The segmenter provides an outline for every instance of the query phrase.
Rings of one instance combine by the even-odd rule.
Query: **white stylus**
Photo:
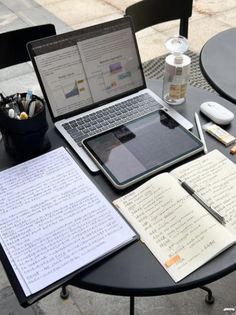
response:
[[[195,119],[197,128],[199,135],[200,138],[203,144],[204,153],[207,154],[205,153],[209,153],[208,152],[205,140],[202,129],[199,118],[197,113],[195,113]]]

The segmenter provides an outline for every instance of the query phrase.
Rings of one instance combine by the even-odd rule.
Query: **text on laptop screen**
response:
[[[32,47],[37,68],[53,114],[54,118],[84,109],[91,105],[123,95],[128,92],[143,86],[144,82],[143,76],[140,66],[140,62],[134,37],[130,24],[130,20],[125,18],[91,27],[63,34],[40,40],[36,42],[32,42]]]

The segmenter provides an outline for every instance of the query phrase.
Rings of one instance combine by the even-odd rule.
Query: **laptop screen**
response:
[[[68,117],[91,108],[133,93],[145,87],[145,82],[142,69],[134,33],[132,29],[130,18],[127,17],[86,28],[34,41],[28,44],[28,49],[45,98],[48,103],[52,117],[55,120]]]

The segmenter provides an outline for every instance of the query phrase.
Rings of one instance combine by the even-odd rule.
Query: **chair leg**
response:
[[[130,315],[134,315],[135,300],[135,297],[134,296],[130,296]]]
[[[205,302],[208,304],[213,304],[215,300],[215,299],[212,293],[211,289],[207,288],[209,287],[203,286],[199,288],[207,292],[207,295],[205,297]]]
[[[69,296],[69,292],[66,287],[67,286],[62,286],[61,292],[60,293],[60,297],[63,299],[67,299]]]

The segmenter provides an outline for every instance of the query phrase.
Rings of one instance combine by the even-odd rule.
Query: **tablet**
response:
[[[86,138],[83,142],[83,146],[98,166],[116,188],[121,189],[125,188],[180,161],[193,155],[203,150],[203,143],[189,131],[182,126],[163,110],[159,110],[152,113],[92,137]]]

